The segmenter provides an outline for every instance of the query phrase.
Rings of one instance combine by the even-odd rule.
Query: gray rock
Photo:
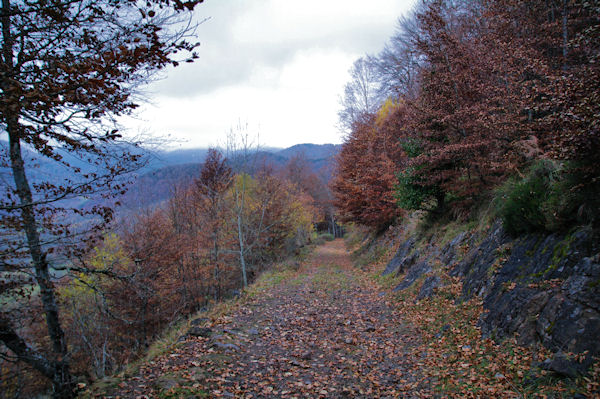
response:
[[[537,332],[538,328],[537,318],[530,315],[538,315],[542,310],[552,295],[550,292],[538,292],[533,289],[526,287],[517,287],[508,291],[486,297],[484,301],[484,306],[491,311],[483,315],[479,322],[485,336],[500,332],[504,335],[518,334],[519,345],[528,345],[534,343],[539,337]]]
[[[397,276],[403,273],[410,267],[415,264],[415,262],[419,259],[420,255],[420,252],[416,249],[413,253],[404,258],[400,268],[397,270],[396,275]]]
[[[431,268],[427,261],[423,261],[418,263],[414,265],[408,270],[407,274],[403,280],[399,285],[394,288],[394,292],[400,291],[408,288],[421,276],[431,271]]]
[[[227,334],[234,335],[239,335],[240,331],[239,329],[235,328],[224,328],[222,331]]]
[[[527,345],[539,342],[551,350],[578,353],[588,352],[580,366],[581,370],[589,367],[594,356],[600,355],[600,346],[596,343],[600,332],[600,265],[598,261],[599,243],[598,232],[583,228],[570,235],[562,234],[531,234],[512,239],[502,232],[501,227],[494,227],[478,248],[473,249],[459,267],[458,275],[464,276],[463,293],[465,297],[481,294],[486,312],[478,322],[484,335],[500,338],[517,334],[520,345]],[[551,366],[557,374],[571,375],[564,358],[558,357]]]
[[[214,341],[212,346],[220,349],[234,351],[238,351],[239,349],[240,348],[236,345],[231,343],[223,343],[218,341]]]
[[[566,292],[568,297],[578,302],[586,304],[598,312],[600,312],[600,265],[597,259],[589,257],[585,257],[575,264],[573,268],[574,274],[570,275],[561,288]]]
[[[456,260],[457,254],[457,250],[468,237],[467,232],[461,232],[444,247],[441,251],[439,257],[442,263],[447,265],[452,263]]]
[[[581,363],[580,363],[575,360],[567,358],[563,353],[559,351],[551,359],[547,359],[541,364],[541,368],[546,370],[551,371],[561,376],[571,378],[575,378],[582,374],[585,370]]]
[[[464,277],[463,286],[463,294],[464,298],[470,298],[474,296],[484,296],[489,290],[495,280],[489,277],[494,275],[493,267],[498,257],[498,249],[512,241],[505,232],[500,223],[496,223],[479,246],[471,250],[459,264],[450,271],[451,275]]]
[[[438,275],[428,277],[425,281],[424,281],[416,298],[417,301],[422,299],[431,297],[433,294],[435,289],[441,285],[441,280]]]
[[[205,327],[192,326],[188,331],[188,335],[198,337],[206,337],[204,338],[210,337],[212,333],[212,329]]]
[[[399,248],[396,254],[390,261],[381,275],[388,275],[394,273],[402,273],[404,269],[412,265],[416,259],[409,257],[415,243],[415,238],[411,237],[402,244]]]
[[[461,277],[463,285],[462,296],[459,300],[465,300],[477,296],[482,299],[485,310],[478,323],[484,336],[499,339],[516,335],[520,344],[527,345],[540,343],[554,352],[561,351],[579,354],[587,353],[580,364],[560,355],[548,360],[546,367],[559,375],[569,376],[584,372],[600,354],[598,339],[600,335],[600,230],[584,227],[570,233],[528,234],[518,237],[510,237],[503,228],[501,222],[497,221],[484,233],[461,233],[442,248],[436,245],[435,235],[421,253],[428,256],[419,258],[419,253],[414,250],[415,237],[404,241],[384,271],[384,275],[406,271],[406,275],[393,291],[408,289],[422,276],[433,271],[431,265],[441,264],[443,269],[448,269],[451,276]],[[417,296],[418,300],[431,296],[442,281],[436,276],[429,276],[423,283]],[[470,249],[458,263],[463,246]],[[439,331],[435,336],[439,338],[443,336],[444,331]]]

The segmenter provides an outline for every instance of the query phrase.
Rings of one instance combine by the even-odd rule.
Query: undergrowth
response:
[[[588,178],[586,174],[581,172],[586,168],[574,163],[542,160],[533,164],[524,176],[510,178],[500,187],[496,191],[494,203],[507,231],[514,235],[538,231],[550,231],[566,230],[575,225],[592,224],[597,224],[599,219],[597,210],[600,206],[600,184],[596,178]]]

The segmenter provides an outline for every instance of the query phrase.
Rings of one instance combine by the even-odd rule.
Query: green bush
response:
[[[320,238],[324,239],[326,241],[333,241],[335,238],[332,234],[328,233],[322,233],[324,234],[320,234]]]
[[[437,198],[439,190],[434,186],[430,186],[422,184],[422,178],[418,176],[414,168],[406,168],[396,174],[397,179],[397,183],[394,188],[394,196],[400,208],[406,210],[431,210],[431,203],[433,198]]]
[[[509,233],[515,235],[538,231],[554,231],[568,228],[576,224],[591,224],[598,221],[599,197],[600,192],[598,182],[588,177],[580,165],[544,160],[534,164],[523,178],[517,179],[510,179],[497,190],[496,201],[498,212],[504,223],[504,226]]]
[[[498,191],[497,201],[499,214],[503,221],[505,229],[511,234],[519,234],[542,230],[546,228],[546,217],[543,209],[550,196],[551,186],[558,168],[552,163],[545,160],[534,165],[530,170],[528,174],[521,179],[509,179]]]

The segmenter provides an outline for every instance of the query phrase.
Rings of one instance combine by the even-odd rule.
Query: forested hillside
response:
[[[600,318],[597,300],[600,271],[598,238],[600,215],[599,103],[600,5],[596,2],[572,1],[510,1],[476,2],[428,1],[418,3],[410,14],[400,19],[396,31],[380,53],[358,59],[351,70],[352,80],[347,83],[340,118],[348,134],[338,159],[338,171],[332,183],[336,205],[342,219],[363,227],[363,244],[356,253],[363,268],[375,262],[385,266],[377,271],[397,295],[404,312],[418,325],[426,338],[421,349],[428,352],[426,372],[443,392],[453,395],[511,396],[512,389],[526,395],[598,395],[598,373]],[[508,362],[524,368],[518,372],[505,362],[517,350],[513,343],[530,349]],[[582,391],[575,388],[575,379],[590,373],[591,385]],[[484,349],[490,338],[511,351]],[[496,360],[490,366],[490,353]]]
[[[349,132],[341,153],[338,173],[334,185],[338,207],[344,218],[381,230],[415,209],[460,220],[472,216],[493,197],[508,230],[516,234],[536,230],[556,231],[580,223],[597,224],[599,204],[599,74],[598,5],[594,2],[530,2],[510,1],[488,2],[442,2],[419,2],[412,13],[400,20],[397,31],[380,54],[359,59],[353,67],[340,115]]]
[[[319,114],[329,106],[325,89],[344,72],[324,73],[363,52],[355,50],[383,31],[380,12],[363,16],[361,11],[389,9],[368,3],[250,2],[215,2],[212,10],[228,17],[202,30],[211,17],[194,14],[204,0],[62,0],[42,1],[2,0],[0,11],[0,398],[157,397],[364,397],[597,397],[600,393],[600,138],[600,2],[584,0],[420,0],[398,20],[395,32],[378,52],[357,59],[350,70],[338,113],[343,144],[300,144],[312,138],[326,143],[335,124]],[[136,117],[151,82],[174,130],[200,140],[206,148],[150,153],[149,144],[123,126]],[[230,129],[223,148],[207,148],[221,133],[194,130],[196,126],[219,126],[220,119],[234,120],[233,109],[284,120],[294,138],[276,122],[263,124],[274,142],[263,148],[247,125]],[[203,58],[224,61],[176,73]],[[156,82],[170,73],[178,76],[164,86]],[[314,11],[333,11],[334,17],[312,17]],[[309,132],[304,123],[318,120],[320,128]],[[282,31],[267,37],[260,36],[273,26]],[[211,37],[203,54],[202,33]]]
[[[120,199],[121,205],[126,209],[132,208],[137,209],[156,205],[168,199],[172,194],[173,187],[187,186],[199,175],[202,164],[206,157],[207,150],[203,149],[183,150],[149,153],[147,165],[139,172],[139,176],[128,189],[127,193]],[[327,185],[335,165],[335,157],[339,151],[340,145],[328,145],[302,144],[284,149],[273,149],[256,151],[252,162],[255,166],[255,173],[261,168],[268,167],[274,170],[281,170],[295,164],[302,169],[301,173],[311,173],[321,181],[317,184]],[[235,168],[237,165],[229,165]]]

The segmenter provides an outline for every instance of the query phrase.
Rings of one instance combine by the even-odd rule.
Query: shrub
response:
[[[328,233],[322,233],[324,234],[320,234],[320,238],[321,238],[326,241],[333,241],[335,238],[332,234]]]
[[[545,208],[547,217],[547,229],[552,230],[556,230],[566,228],[576,224],[584,224],[597,225],[600,220],[600,179],[588,165],[582,163],[568,162],[564,166],[559,172],[551,187],[551,194],[545,204]]]
[[[597,210],[600,204],[599,193],[600,195],[599,183],[593,179],[587,179],[580,166],[574,164],[543,160],[534,164],[522,179],[510,179],[497,190],[496,199],[498,213],[504,222],[504,226],[509,233],[515,235],[538,231],[554,231],[568,228],[576,224],[596,223],[598,219]]]
[[[557,171],[557,167],[554,163],[547,161],[541,161],[533,166],[525,177],[521,179],[509,179],[498,191],[498,195],[497,199],[499,214],[503,221],[505,229],[512,235],[544,230],[546,225],[546,218],[543,211],[544,204],[548,199],[551,187],[551,183]]]

